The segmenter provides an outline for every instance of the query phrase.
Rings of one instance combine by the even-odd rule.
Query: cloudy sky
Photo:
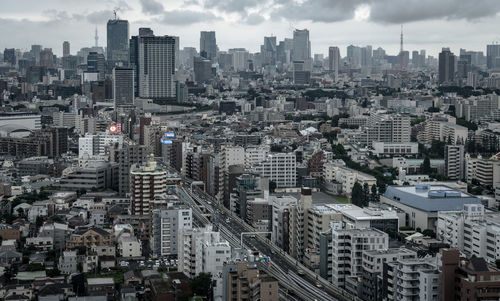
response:
[[[372,45],[374,49],[380,46],[395,55],[399,49],[400,24],[404,24],[405,50],[426,49],[428,54],[436,55],[442,47],[449,47],[458,54],[460,48],[485,51],[486,44],[500,40],[500,0],[167,0],[2,0],[0,12],[0,50],[8,47],[29,50],[31,43],[53,48],[54,53],[61,55],[63,40],[71,41],[71,52],[75,53],[79,48],[94,45],[94,30],[98,29],[100,46],[106,46],[106,21],[113,16],[113,10],[117,9],[119,18],[130,20],[130,34],[136,34],[139,27],[151,27],[157,35],[180,35],[181,48],[187,46],[199,47],[199,31],[215,29],[220,50],[242,46],[253,52],[258,51],[264,36],[274,35],[280,40],[291,36],[294,28],[309,29],[313,53],[327,53],[328,46],[341,46],[341,55],[345,56],[345,47],[349,45]]]

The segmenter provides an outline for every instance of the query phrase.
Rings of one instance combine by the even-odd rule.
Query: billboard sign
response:
[[[109,128],[109,133],[112,134],[120,133],[121,131],[121,124],[119,123],[110,123]]]
[[[164,137],[167,138],[173,138],[175,137],[175,133],[171,132],[166,132],[165,134],[164,132]]]
[[[172,140],[168,139],[166,139],[162,138],[161,141],[162,144],[166,144],[168,145],[172,144]]]

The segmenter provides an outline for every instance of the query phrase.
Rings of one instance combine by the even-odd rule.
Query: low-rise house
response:
[[[43,251],[48,251],[53,249],[54,247],[54,242],[52,237],[42,237],[38,236],[40,237],[34,237],[26,238],[26,240],[25,247],[32,248]]]
[[[16,229],[10,225],[4,224],[0,224],[0,237],[4,240],[11,240],[9,239],[15,240],[19,240],[21,235],[19,229]]]
[[[113,298],[115,294],[115,286],[113,278],[88,278],[87,281],[87,290],[89,295],[92,296],[106,296],[109,298]]]
[[[81,228],[77,229],[71,234],[67,243],[67,248],[85,247],[89,248],[94,245],[100,246],[107,245],[112,245],[112,238],[110,233],[103,229],[98,227],[94,227],[90,228]]]

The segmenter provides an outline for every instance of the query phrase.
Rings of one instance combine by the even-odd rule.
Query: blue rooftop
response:
[[[384,194],[384,197],[411,207],[425,211],[433,212],[434,211],[454,211],[463,209],[464,204],[480,204],[481,200],[473,195],[454,189],[444,185],[438,185],[420,184],[413,186],[389,186]]]

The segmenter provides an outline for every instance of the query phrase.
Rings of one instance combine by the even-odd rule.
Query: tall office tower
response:
[[[146,215],[150,214],[150,201],[153,201],[157,197],[166,194],[166,171],[159,167],[158,167],[153,155],[149,155],[147,165],[140,167],[135,166],[131,168],[130,175],[130,194],[131,202],[130,211],[132,215]]]
[[[500,64],[500,44],[490,44],[492,45],[487,45],[487,49],[486,60],[487,68],[490,69],[497,68]]]
[[[90,52],[87,57],[87,71],[90,72],[95,72],[99,74],[98,76],[99,80],[104,80],[105,76],[105,60],[104,55],[96,52]]]
[[[439,82],[440,84],[453,82],[455,73],[455,57],[453,53],[448,49],[450,48],[443,48],[441,53],[440,51],[439,56]]]
[[[445,150],[445,175],[454,180],[463,180],[465,177],[465,160],[464,145],[446,145]]]
[[[60,158],[62,154],[65,154],[68,150],[68,128],[66,127],[54,127],[50,129],[52,136],[52,141],[51,156],[54,158]]]
[[[63,57],[68,57],[70,54],[70,45],[69,41],[64,41],[63,44]]]
[[[39,64],[40,60],[40,53],[42,49],[42,45],[31,45],[31,50],[30,52],[31,54],[35,59],[36,64]]]
[[[131,46],[130,57],[134,60],[132,64],[137,76],[137,82],[138,96],[146,98],[166,98],[175,97],[175,86],[174,82],[175,66],[175,38],[170,36],[157,36],[149,35],[134,37],[131,40]]]
[[[215,59],[217,55],[217,48],[215,31],[201,31],[200,36],[200,56],[210,60],[215,60]]]
[[[115,108],[121,105],[134,105],[134,71],[132,68],[120,67],[114,67],[113,70],[113,88],[114,104]]]
[[[44,48],[40,53],[40,66],[50,68],[54,67],[54,56],[51,48]]]
[[[175,56],[175,68],[178,69],[180,65],[180,38],[177,36],[173,36],[173,37],[175,40],[175,52],[174,50]]]
[[[470,60],[466,59],[459,59],[457,63],[457,77],[461,79],[466,79],[468,75],[468,74],[471,70],[471,64]]]
[[[293,80],[294,84],[299,85],[308,85],[310,81],[310,71],[306,71],[305,63],[304,61],[300,61],[294,60],[293,63]]]
[[[372,64],[372,46],[368,45],[368,46],[361,48],[361,66],[371,66]]]
[[[413,51],[412,52],[411,60],[413,67],[418,67],[419,65],[419,57],[420,59],[419,52],[415,50]]]
[[[306,29],[302,30],[296,29],[293,34],[293,47],[292,54],[293,60],[303,60],[305,61],[311,58],[311,44],[309,38],[309,31]]]
[[[123,63],[124,65],[128,65],[129,57],[129,24],[127,20],[120,20],[116,18],[107,22],[107,60],[111,63],[111,67],[117,63]]]
[[[339,79],[338,78],[339,69],[340,61],[340,51],[338,47],[334,46],[330,47],[329,48],[329,69],[330,71],[334,71],[335,80]]]
[[[349,45],[347,48],[347,59],[350,65],[350,67],[355,69],[361,67],[361,48],[353,45]]]
[[[229,49],[228,52],[233,55],[233,64],[232,64],[235,71],[244,71],[248,69],[248,62],[250,54],[249,53],[246,49],[242,48],[232,48],[234,49]]]
[[[272,36],[270,37],[264,37],[264,43],[261,47],[261,52],[263,63],[262,61],[263,66],[268,65],[275,65],[276,63],[276,56],[277,52],[276,37]]]
[[[16,56],[15,49],[13,48],[9,49],[5,48],[3,55],[4,56],[3,59],[4,62],[9,64],[13,66],[16,64]]]
[[[195,57],[194,60],[194,73],[195,81],[198,83],[202,83],[207,81],[211,79],[212,77],[212,73],[211,69],[212,63],[210,60],[202,58],[203,57]]]

